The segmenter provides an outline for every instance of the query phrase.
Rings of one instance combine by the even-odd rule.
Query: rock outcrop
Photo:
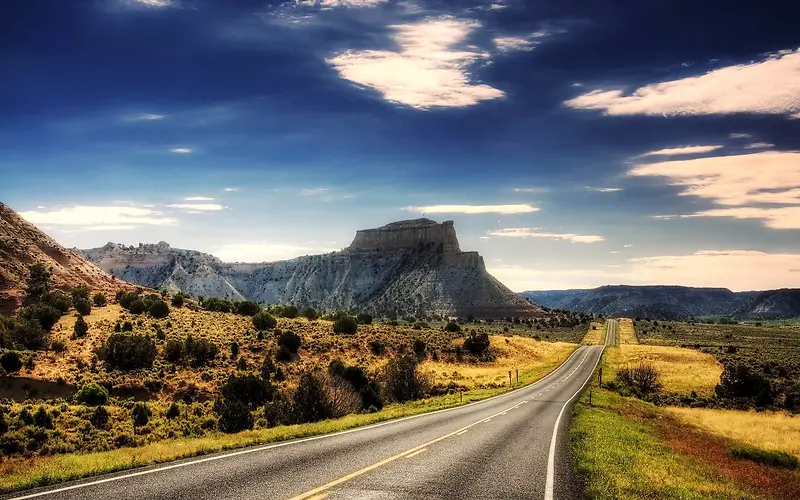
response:
[[[86,285],[97,291],[115,292],[126,285],[103,271],[95,265],[87,261],[79,251],[65,248],[21,217],[14,210],[0,202],[0,313],[10,313],[21,305],[29,273],[28,269],[31,264],[38,263],[44,264],[53,274],[53,283],[56,288],[65,289],[80,285]]]
[[[225,263],[211,255],[189,250],[175,249],[166,244],[127,246],[110,243],[103,247],[84,251],[87,258],[115,276],[133,283],[159,288],[180,289],[193,295],[237,299],[245,298],[264,303],[289,303],[326,310],[347,309],[391,316],[415,315],[472,316],[483,318],[542,316],[542,309],[515,294],[486,271],[482,257],[476,252],[461,252],[452,222],[438,223],[427,218],[392,223],[380,228],[358,231],[351,245],[342,251],[269,263]]]

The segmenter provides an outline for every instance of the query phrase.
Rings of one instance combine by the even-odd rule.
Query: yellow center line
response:
[[[453,436],[465,432],[472,427],[484,422],[488,422],[494,417],[505,413],[509,410],[504,410],[493,415],[485,419],[475,422],[457,430],[388,458],[339,478],[326,484],[296,496],[290,498],[289,500],[316,500],[318,495],[332,488],[371,471],[404,457],[409,458],[424,451],[430,446],[436,443]]]
[[[468,429],[466,429],[462,431],[457,433],[456,435],[459,436],[464,434],[468,432]]]
[[[327,492],[309,498],[308,500],[321,500],[325,499],[328,495],[328,493]]]
[[[408,459],[418,455],[426,451],[427,449],[428,448],[424,448],[419,450],[418,450],[405,456],[406,459]]]

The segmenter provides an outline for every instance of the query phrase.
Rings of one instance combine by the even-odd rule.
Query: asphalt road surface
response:
[[[537,383],[497,397],[457,408],[383,423],[330,435],[244,449],[122,472],[20,493],[7,498],[148,500],[163,499],[325,499],[571,499],[580,497],[580,488],[572,474],[567,433],[571,405],[591,377],[602,353],[603,346],[581,346],[561,367]],[[609,319],[606,343],[613,343],[616,338],[616,322]]]

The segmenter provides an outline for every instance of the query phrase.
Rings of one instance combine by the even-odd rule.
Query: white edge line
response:
[[[602,351],[605,347],[604,345],[595,364],[586,380],[582,385],[562,407],[555,422],[549,450],[546,476],[546,480],[544,500],[553,500],[554,496],[554,463],[558,429],[563,414],[566,408],[584,389],[591,379],[602,356]]]
[[[246,449],[178,463],[157,467],[150,469],[63,487],[19,496],[8,497],[8,500],[21,500],[40,497],[106,483],[149,474],[222,459],[316,440],[330,438],[346,434],[363,431],[412,419],[465,408],[471,406],[485,403],[498,398],[506,397],[517,392],[529,389],[540,384],[558,371],[570,361],[582,346],[579,344],[569,357],[552,371],[537,381],[517,389],[485,399],[454,407],[390,420],[370,425],[327,434]]]

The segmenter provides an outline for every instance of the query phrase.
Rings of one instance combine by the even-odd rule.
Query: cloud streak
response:
[[[73,227],[82,227],[82,230],[112,230],[132,229],[138,226],[145,225],[163,226],[177,224],[176,220],[166,216],[162,213],[153,209],[130,206],[84,206],[63,207],[47,211],[26,211],[20,212],[21,216],[30,222],[37,225],[43,224],[56,226]]]
[[[404,210],[430,214],[439,213],[483,214],[489,213],[513,214],[537,212],[539,209],[528,204],[510,204],[508,205],[441,205],[419,206],[408,207]]]
[[[697,145],[695,146],[686,146],[671,148],[667,148],[648,152],[641,155],[642,157],[653,156],[662,156],[683,155],[705,153],[714,151],[725,147],[721,145]]]
[[[792,115],[800,111],[800,50],[788,50],[768,55],[762,62],[724,67],[699,76],[647,85],[626,93],[623,89],[595,90],[564,102],[566,106],[574,109],[599,110],[608,115],[639,115],[672,116],[710,115],[741,113]]]
[[[582,235],[571,233],[552,233],[540,232],[535,228],[506,228],[487,232],[488,235],[498,237],[523,238],[536,238],[556,240],[567,241],[571,243],[595,243],[604,241],[603,236],[593,235]]]

